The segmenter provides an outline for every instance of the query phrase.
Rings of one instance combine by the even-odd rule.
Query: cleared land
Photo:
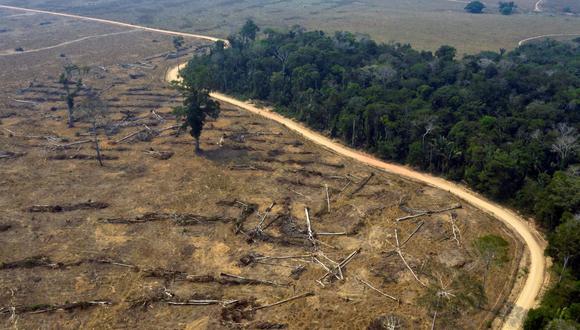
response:
[[[366,34],[377,40],[386,42],[393,41],[412,44],[416,48],[435,50],[442,44],[449,44],[458,48],[460,54],[488,50],[510,49],[515,47],[518,41],[534,35],[577,33],[580,18],[572,16],[533,14],[535,1],[525,0],[516,1],[520,9],[516,15],[506,16],[498,14],[495,2],[488,4],[488,13],[480,15],[470,15],[463,10],[465,3],[458,1],[433,0],[391,1],[374,0],[354,1],[348,0],[326,1],[313,0],[295,1],[261,0],[235,1],[202,1],[165,2],[145,0],[139,2],[116,0],[99,0],[88,3],[78,0],[69,1],[15,0],[3,2],[17,6],[39,8],[119,20],[139,24],[223,37],[238,30],[246,18],[253,18],[262,26],[284,28],[299,24],[311,29],[322,29],[330,32],[344,30]]]
[[[462,243],[454,241],[450,211],[396,223],[393,219],[408,215],[414,209],[439,209],[462,203],[448,193],[382,173],[322,149],[274,123],[226,105],[220,119],[209,124],[203,136],[204,157],[195,157],[190,136],[175,136],[171,130],[155,133],[175,124],[168,108],[179,100],[160,77],[176,62],[153,56],[171,50],[170,38],[140,32],[107,37],[96,43],[84,41],[49,50],[3,57],[0,61],[3,82],[12,82],[2,87],[0,150],[11,157],[0,158],[0,222],[2,226],[0,259],[5,269],[0,270],[0,307],[25,306],[43,311],[67,302],[85,302],[84,309],[66,304],[73,312],[17,313],[11,318],[11,308],[0,317],[7,328],[17,320],[20,327],[35,328],[48,322],[60,328],[133,326],[211,328],[233,327],[236,323],[261,324],[291,324],[296,328],[341,324],[357,328],[365,327],[380,315],[396,315],[410,328],[426,327],[431,321],[431,311],[419,303],[427,291],[415,278],[398,256],[389,253],[398,236],[405,239],[415,232],[403,249],[406,260],[422,282],[442,282],[455,293],[465,291],[466,278],[481,281],[483,265],[471,242],[485,233],[498,235],[509,241],[509,262],[492,269],[486,285],[487,304],[471,313],[459,314],[458,326],[471,329],[475,323],[483,325],[504,302],[516,277],[522,244],[495,220],[467,205],[455,210]],[[62,92],[55,80],[65,58],[94,68],[86,83],[103,91],[111,112],[107,137],[101,136],[106,167],[97,166],[90,144],[68,145],[91,138],[87,123],[80,123],[75,130],[65,129],[65,112]],[[320,250],[333,260],[343,259],[358,248],[362,249],[343,270],[346,280],[322,287],[316,281],[326,272],[310,255],[313,251],[307,234],[304,207],[310,206],[313,232],[318,234]],[[243,300],[225,307],[169,305],[184,300]],[[273,201],[277,202],[265,220],[278,219],[251,242],[249,236]],[[315,295],[271,308],[252,309],[309,291]],[[368,288],[356,276],[402,301],[398,304]],[[222,273],[292,286],[277,286],[263,282],[244,282]],[[238,222],[246,207],[234,200],[257,207],[242,223]],[[30,49],[51,46],[41,39],[27,41]],[[259,259],[264,256],[306,255],[295,259]],[[4,36],[20,40],[10,34],[21,33],[20,28],[11,26]],[[152,128],[122,142],[123,138],[145,127]],[[325,184],[329,189],[331,211],[327,211]],[[35,23],[29,22],[29,35],[35,38]],[[66,25],[66,19],[54,18],[54,25]],[[94,35],[106,33],[95,25]],[[347,234],[327,236],[323,232]],[[303,264],[305,272],[294,271]],[[54,44],[67,41],[56,37]],[[370,173],[376,174],[363,186]],[[71,34],[71,41],[83,37]],[[7,42],[6,49],[18,47]],[[209,275],[203,278],[187,275]],[[217,144],[224,137],[224,146]]]

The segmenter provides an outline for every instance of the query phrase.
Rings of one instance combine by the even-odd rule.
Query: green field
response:
[[[327,31],[346,30],[368,35],[379,41],[388,42],[393,41],[412,44],[416,48],[433,50],[446,43],[458,48],[460,54],[488,50],[509,49],[515,47],[519,40],[536,35],[567,33],[580,33],[580,18],[576,16],[532,13],[535,0],[516,0],[519,7],[517,14],[510,16],[498,15],[495,2],[488,1],[486,13],[479,15],[468,14],[462,8],[466,5],[461,1],[437,0],[363,0],[359,1],[345,0],[324,1],[320,0],[229,0],[167,1],[143,0],[138,1],[120,0],[96,0],[89,3],[79,0],[66,1],[62,0],[3,0],[4,4],[56,10],[133,22],[142,24],[225,37],[237,30],[247,18],[253,18],[261,26],[284,28],[298,24],[311,29],[321,29]]]

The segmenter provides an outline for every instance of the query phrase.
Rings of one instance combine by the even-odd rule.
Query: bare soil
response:
[[[406,260],[422,282],[431,285],[468,278],[475,282],[482,280],[483,266],[471,242],[486,233],[504,237],[510,244],[510,262],[492,269],[485,288],[488,303],[457,316],[457,328],[471,328],[493,318],[495,310],[509,294],[523,246],[499,222],[467,205],[455,211],[461,234],[461,246],[453,238],[449,211],[397,223],[394,219],[410,214],[399,205],[415,209],[440,209],[459,203],[451,194],[374,170],[316,146],[276,124],[234,107],[223,105],[220,119],[207,124],[202,137],[203,154],[194,156],[191,136],[164,129],[176,124],[170,109],[181,101],[176,93],[163,82],[164,72],[177,61],[153,56],[171,51],[171,38],[140,32],[75,43],[44,51],[0,57],[0,155],[19,155],[0,158],[0,322],[0,327],[40,328],[49,324],[51,328],[280,328],[365,328],[383,315],[397,315],[408,328],[428,328],[433,313],[419,302],[428,290],[419,283],[396,254],[390,253],[398,237],[402,242],[423,223],[403,249]],[[81,121],[74,129],[66,129],[66,111],[57,77],[66,59],[92,67],[86,84],[102,91],[110,111],[108,124],[98,132],[103,154],[107,156],[104,168],[97,165],[92,144],[66,145],[91,138],[89,124]],[[81,33],[62,36],[56,33],[41,38],[19,39],[23,29],[34,29],[35,18],[26,16],[2,35],[6,50],[25,43],[28,49],[45,47],[83,37]],[[324,287],[315,281],[327,273],[312,256],[333,267],[320,253],[337,262],[360,248],[360,252],[342,270],[345,279],[326,283]],[[119,31],[86,23],[74,23],[84,26],[82,31],[95,35]],[[218,300],[222,305],[172,305],[167,302],[186,302],[192,300]],[[269,308],[254,308],[305,293],[313,295]],[[309,239],[304,208],[309,207],[316,248]],[[401,300],[399,304],[363,285],[356,277]],[[262,233],[254,231],[272,203],[277,203],[265,217]],[[114,142],[146,127],[151,129],[119,143]],[[202,44],[190,40],[190,55]],[[357,191],[359,184],[374,171],[375,175]],[[325,186],[329,186],[330,208],[328,213]],[[52,18],[54,25],[66,24],[66,19]],[[153,157],[154,152],[167,152],[168,157]],[[309,255],[292,259],[262,258]],[[440,318],[440,327],[452,327]]]

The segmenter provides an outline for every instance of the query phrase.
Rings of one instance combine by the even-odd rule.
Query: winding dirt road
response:
[[[576,36],[580,36],[580,33],[569,33],[567,34],[548,34],[530,37],[523,39],[518,42],[518,46],[522,46],[525,43],[532,40],[544,38],[555,37],[561,37]]]
[[[491,215],[505,224],[510,229],[521,237],[528,249],[530,256],[530,263],[528,276],[518,296],[510,313],[504,323],[502,329],[506,330],[521,329],[523,325],[523,321],[528,310],[536,306],[536,300],[541,292],[544,284],[546,269],[546,260],[543,253],[546,243],[530,224],[514,212],[506,208],[492,202],[462,186],[434,176],[416,171],[404,166],[384,162],[368,154],[349,148],[326,137],[306,127],[267,108],[259,108],[251,103],[238,100],[220,93],[211,93],[212,98],[241,108],[253,113],[277,122],[298,133],[319,145],[339,154],[356,160],[381,170],[432,186],[449,192],[470,204]],[[179,68],[175,67],[167,72],[166,81],[179,80]]]
[[[437,177],[415,171],[407,167],[384,162],[368,154],[351,149],[324,136],[290,119],[284,117],[266,108],[259,108],[250,103],[241,101],[220,93],[211,93],[212,97],[220,101],[234,105],[256,114],[275,121],[300,134],[317,144],[344,156],[351,158],[379,169],[436,187],[450,192],[470,204],[502,221],[509,228],[523,239],[529,251],[530,261],[527,279],[515,302],[512,310],[503,325],[503,329],[520,329],[527,311],[536,305],[536,300],[540,293],[544,284],[546,269],[546,260],[543,254],[546,244],[530,225],[514,212],[482,197],[464,187]],[[217,38],[187,33],[150,28],[119,22],[82,16],[9,6],[0,5],[0,8],[53,15],[78,19],[125,27],[164,34],[196,38],[212,41],[224,40]],[[166,73],[165,80],[170,81],[179,79],[179,65]]]

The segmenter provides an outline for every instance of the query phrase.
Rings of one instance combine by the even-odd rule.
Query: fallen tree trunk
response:
[[[22,314],[26,313],[31,314],[35,314],[51,312],[62,310],[68,311],[78,309],[86,309],[91,307],[111,305],[113,302],[106,300],[98,300],[94,301],[87,301],[75,302],[57,305],[43,304],[38,304],[26,306],[16,306],[6,307],[0,308],[0,314]]]
[[[397,222],[411,219],[419,217],[426,215],[430,215],[440,213],[457,209],[462,208],[462,204],[457,204],[455,205],[447,208],[436,210],[426,210],[422,212],[416,214],[405,216],[395,219],[396,221]]]
[[[350,192],[349,197],[351,197],[353,196],[365,187],[368,182],[374,177],[374,172],[371,172],[367,178],[366,178],[361,182],[360,182],[354,190]]]

